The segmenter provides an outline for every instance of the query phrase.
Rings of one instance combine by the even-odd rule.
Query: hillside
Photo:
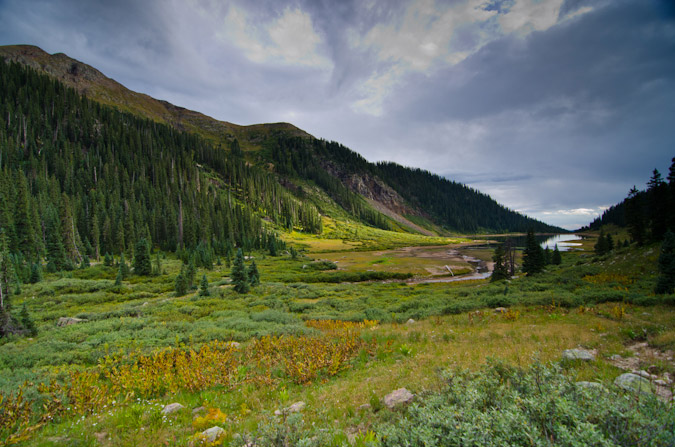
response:
[[[361,222],[384,229],[432,235],[451,233],[524,231],[531,227],[541,232],[557,232],[562,230],[528,218],[505,208],[484,194],[426,172],[390,164],[374,165],[341,144],[319,140],[290,124],[283,123],[242,126],[222,121],[131,91],[94,68],[60,53],[51,55],[33,46],[0,46],[0,57],[28,66],[57,80],[95,101],[177,129],[196,133],[215,146],[230,148],[233,153],[242,148],[242,157],[262,170],[269,171],[275,176],[275,181],[301,201],[309,201],[325,215],[335,216],[335,208],[325,203],[326,194],[347,214],[341,218],[354,218]],[[324,194],[315,194],[317,185]],[[426,193],[418,189],[423,183]]]

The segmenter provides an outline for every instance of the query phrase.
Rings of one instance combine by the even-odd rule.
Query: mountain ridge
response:
[[[167,101],[154,98],[149,95],[133,91],[103,73],[94,67],[71,57],[62,52],[50,54],[35,45],[12,45],[8,46],[0,46],[0,57],[28,66],[55,78],[94,100],[156,121],[174,126],[180,130],[193,131],[213,141],[224,143],[236,138],[245,149],[255,140],[257,133],[267,133],[281,130],[294,136],[311,137],[308,133],[289,123],[282,122],[241,125],[215,119],[199,112],[175,105]]]
[[[309,188],[308,182],[317,184],[349,214],[364,222],[382,228],[430,235],[462,232],[523,231],[529,226],[541,231],[564,231],[506,208],[487,196],[466,186],[418,169],[401,166],[392,171],[393,164],[376,164],[366,161],[363,157],[338,143],[318,140],[308,133],[289,123],[256,124],[245,126],[217,120],[201,113],[130,90],[93,67],[61,53],[50,54],[37,47],[28,45],[0,46],[0,57],[27,66],[56,80],[97,102],[140,117],[171,126],[177,130],[195,133],[217,146],[228,148],[234,154],[241,150],[241,155],[250,163],[277,176],[279,184],[303,201],[303,195]],[[418,187],[421,181],[428,187],[428,192]],[[322,207],[315,200],[314,206]]]

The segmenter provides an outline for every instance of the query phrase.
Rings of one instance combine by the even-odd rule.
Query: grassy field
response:
[[[381,409],[380,398],[401,386],[422,397],[444,389],[449,371],[484,371],[487,363],[497,361],[527,370],[533,363],[558,364],[563,350],[580,347],[596,351],[594,362],[563,364],[563,374],[571,380],[599,381],[608,387],[623,371],[616,366],[615,355],[634,359],[639,368],[675,375],[675,366],[665,353],[675,349],[675,296],[653,296],[658,246],[622,248],[600,258],[587,249],[594,243],[588,239],[584,251],[564,254],[562,266],[550,266],[543,275],[494,284],[485,280],[450,283],[410,284],[401,281],[331,282],[369,271],[422,274],[441,261],[433,254],[446,248],[429,247],[412,254],[398,248],[412,245],[410,238],[393,236],[367,243],[372,249],[349,251],[350,241],[311,238],[306,248],[316,251],[297,258],[254,253],[263,283],[244,296],[235,293],[229,284],[229,268],[223,265],[208,271],[198,270],[196,277],[208,276],[210,296],[200,296],[196,289],[184,297],[174,297],[174,281],[182,262],[170,256],[162,258],[163,274],[153,277],[130,276],[120,287],[114,284],[117,268],[98,265],[60,275],[47,275],[41,283],[24,285],[13,303],[19,308],[24,302],[39,327],[37,337],[3,339],[0,346],[0,391],[4,397],[0,409],[0,442],[24,445],[188,445],[200,431],[218,424],[226,430],[217,445],[242,445],[247,436],[259,445],[311,445],[310,438],[322,445],[380,445],[376,434],[401,413]],[[299,401],[307,403],[300,416],[273,413]],[[187,407],[174,415],[163,416],[159,410],[174,401]],[[340,270],[314,268],[316,258],[336,261]],[[60,317],[76,317],[86,321],[63,327],[56,325]],[[638,357],[631,346],[644,341],[652,351]],[[303,237],[292,233],[286,239],[302,249]],[[191,409],[205,406],[205,412],[193,416]],[[20,388],[25,405],[15,401]],[[14,419],[6,418],[11,409],[16,411]],[[214,341],[242,343],[239,347]],[[434,237],[426,245],[440,245]],[[276,444],[269,439],[286,440]]]

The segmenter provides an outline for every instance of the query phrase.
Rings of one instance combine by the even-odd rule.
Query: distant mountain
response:
[[[425,171],[403,167],[392,163],[374,164],[340,144],[317,139],[288,123],[262,124],[243,126],[218,120],[130,90],[92,67],[60,53],[51,55],[36,47],[19,45],[0,47],[0,57],[42,73],[96,102],[153,122],[169,126],[177,131],[193,133],[200,137],[189,146],[195,144],[201,148],[193,157],[195,166],[204,171],[248,212],[274,222],[280,229],[291,228],[320,232],[320,224],[315,213],[340,219],[354,219],[383,229],[431,234],[520,231],[530,228],[543,232],[564,231],[506,209],[485,194]],[[36,104],[28,97],[14,98],[16,119],[42,126],[66,126],[57,119],[47,123],[29,115],[24,111],[49,105]],[[19,127],[10,124],[6,132],[32,149],[53,139],[37,130],[29,132],[37,142],[22,141],[31,138]],[[101,132],[114,123],[105,121],[111,116],[126,121],[131,120],[102,111],[91,123],[85,120],[67,121],[70,127],[82,126],[81,131],[93,128]],[[157,132],[152,124],[137,124],[140,134]],[[70,141],[86,153],[88,141],[76,140]],[[139,151],[132,139],[124,148],[133,152]],[[251,197],[253,191],[267,201],[262,207],[259,199]],[[248,191],[236,182],[249,185]],[[201,176],[192,176],[192,181],[197,181]],[[32,156],[40,156],[42,149]]]

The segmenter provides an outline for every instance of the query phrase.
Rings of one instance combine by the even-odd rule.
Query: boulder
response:
[[[507,311],[507,309],[503,307],[498,307],[494,309],[495,314],[496,313],[506,313]]]
[[[408,404],[414,399],[414,395],[405,388],[401,388],[392,392],[384,397],[384,403],[387,407],[391,409],[398,405],[403,404]]]
[[[63,327],[87,321],[88,320],[72,317],[60,317],[57,323],[57,326],[62,327]]]
[[[209,444],[216,442],[218,439],[224,435],[225,431],[224,429],[218,426],[214,426],[202,432],[201,434],[204,438],[205,441]]]
[[[568,349],[563,352],[562,357],[565,360],[572,360],[591,361],[595,360],[595,356],[592,352],[582,349]]]
[[[166,405],[160,412],[164,415],[168,415],[176,412],[184,408],[184,406],[179,403],[173,403]]]
[[[652,386],[650,381],[638,375],[631,373],[626,373],[619,376],[615,379],[614,384],[618,387],[627,391],[640,393],[647,394],[653,394]]]
[[[407,320],[406,324],[409,325],[415,324],[417,322],[414,319],[410,318],[411,319]]]

